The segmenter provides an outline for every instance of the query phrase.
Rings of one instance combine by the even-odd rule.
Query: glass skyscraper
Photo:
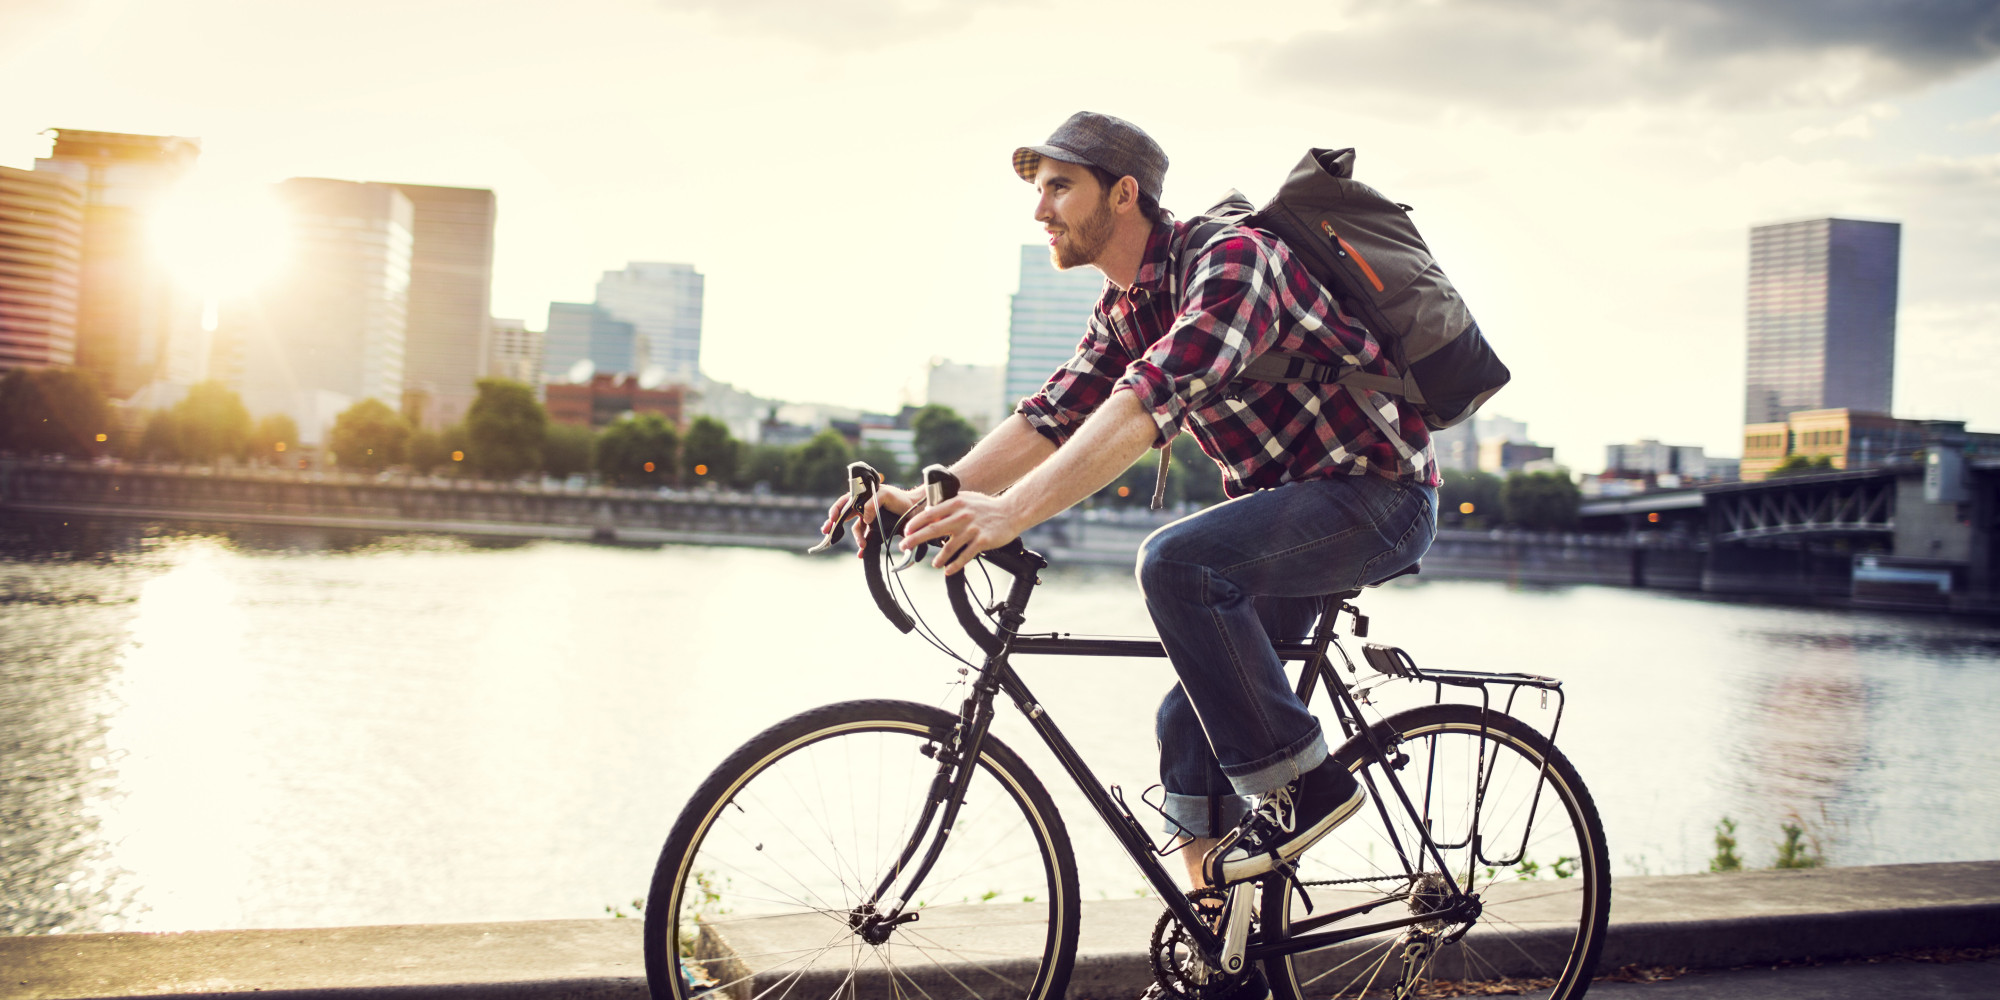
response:
[[[1092,266],[1060,271],[1053,266],[1047,245],[1021,246],[1019,290],[1012,298],[1008,357],[1004,388],[1006,409],[1010,412],[1020,399],[1036,393],[1058,367],[1070,360],[1085,335],[1088,317],[1106,288],[1103,274]]]
[[[1783,422],[1794,411],[1837,408],[1885,414],[1891,410],[1901,224],[1827,218],[1760,226],[1751,230],[1748,301],[1745,424]]]
[[[687,263],[630,262],[624,270],[604,272],[596,290],[596,305],[612,318],[630,324],[644,341],[644,365],[660,367],[671,381],[691,383],[699,374],[704,285],[704,276]]]

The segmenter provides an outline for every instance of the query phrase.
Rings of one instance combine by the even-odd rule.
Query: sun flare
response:
[[[288,252],[286,216],[266,185],[219,185],[196,176],[169,193],[152,212],[152,245],[176,280],[188,290],[210,300],[248,293],[282,268]]]

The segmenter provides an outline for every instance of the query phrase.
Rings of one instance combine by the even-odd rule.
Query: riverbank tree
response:
[[[679,433],[673,424],[657,414],[634,414],[621,418],[609,425],[597,436],[595,444],[596,468],[607,481],[623,486],[653,486],[666,485],[674,481],[681,442]]]
[[[86,372],[72,368],[16,369],[0,374],[0,449],[22,454],[62,455],[89,457],[105,453],[115,444],[118,431],[111,409],[96,380]]]
[[[686,482],[708,482],[733,483],[743,448],[730,433],[726,424],[710,416],[698,416],[691,422],[682,445],[682,465]]]
[[[468,447],[464,449],[466,462],[482,474],[510,477],[540,469],[548,419],[545,409],[530,387],[517,381],[488,377],[476,381],[477,396],[466,414],[465,425]]]
[[[1566,471],[1555,470],[1535,472],[1514,472],[1503,484],[1500,501],[1508,525],[1534,530],[1556,531],[1573,527],[1577,524],[1580,493]]]
[[[977,432],[971,424],[950,407],[939,404],[930,404],[920,409],[911,417],[910,426],[914,433],[913,445],[919,469],[935,464],[949,465],[965,455],[978,440]]]
[[[346,469],[374,472],[405,462],[413,429],[404,416],[381,401],[371,397],[354,404],[337,416],[328,438],[328,447],[338,465]]]

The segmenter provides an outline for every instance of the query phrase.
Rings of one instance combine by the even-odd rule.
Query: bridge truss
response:
[[[1893,534],[1896,485],[1895,475],[1850,473],[1771,480],[1708,493],[1705,499],[1710,511],[1711,538],[1717,541],[1741,541],[1782,536],[1844,534]]]

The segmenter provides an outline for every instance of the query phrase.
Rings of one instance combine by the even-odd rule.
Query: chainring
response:
[[[1247,962],[1242,971],[1232,975],[1208,967],[1201,957],[1199,949],[1170,910],[1162,913],[1152,933],[1148,956],[1154,979],[1166,998],[1177,1000],[1223,1000],[1232,996],[1253,975],[1253,967]],[[1188,897],[1201,912],[1211,909],[1219,916],[1227,898],[1223,892],[1213,889],[1201,889],[1189,893]],[[1212,907],[1203,906],[1210,901],[1219,905]]]

